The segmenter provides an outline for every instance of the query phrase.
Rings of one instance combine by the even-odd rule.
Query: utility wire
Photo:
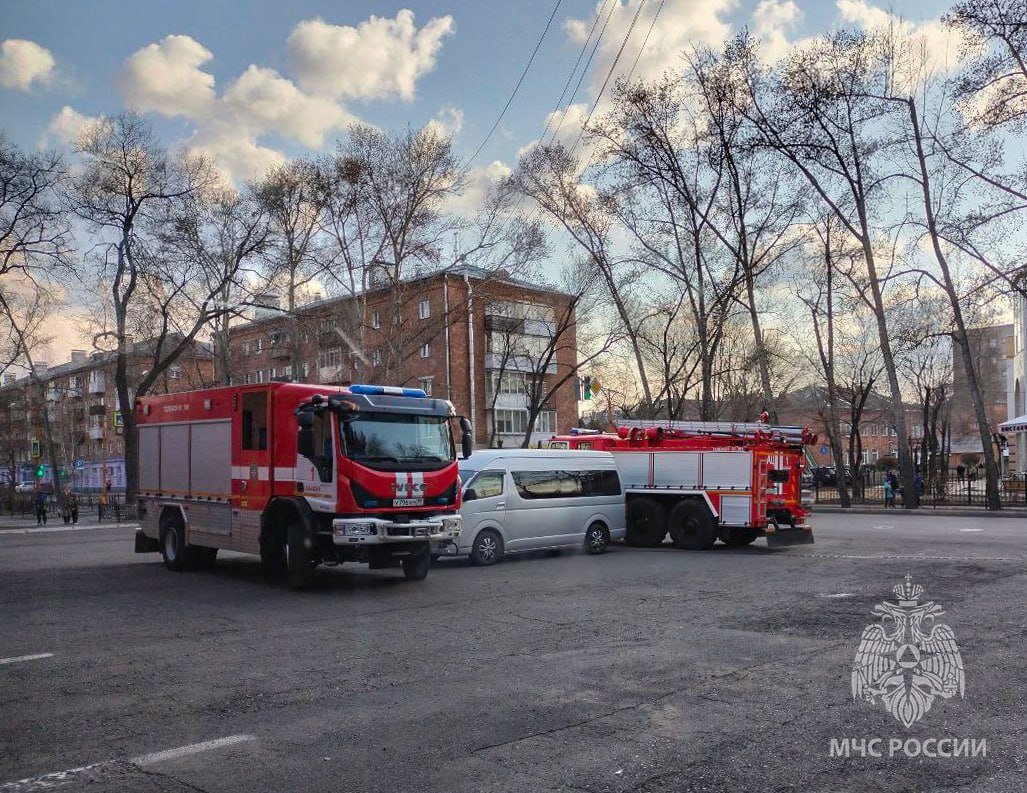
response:
[[[489,131],[478,147],[464,165],[463,170],[468,170],[470,165],[480,153],[495,132],[513,101],[523,82],[536,56],[563,0],[557,0],[550,16],[537,42],[531,55],[514,88],[497,118]]]

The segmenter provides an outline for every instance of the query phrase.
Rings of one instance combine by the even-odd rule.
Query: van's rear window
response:
[[[558,470],[554,471],[516,471],[511,473],[520,497],[528,499],[564,498],[621,495],[621,488],[619,478],[615,470],[592,470],[588,471],[570,470]]]

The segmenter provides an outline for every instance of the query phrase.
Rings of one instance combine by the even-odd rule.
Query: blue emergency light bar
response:
[[[352,394],[371,395],[389,395],[410,397],[417,398],[426,398],[427,396],[424,390],[420,389],[360,384],[362,385],[352,385],[347,388]]]

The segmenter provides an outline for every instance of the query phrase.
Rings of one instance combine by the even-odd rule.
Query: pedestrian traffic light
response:
[[[585,376],[583,379],[583,400],[590,400],[592,395],[591,391],[592,383],[591,377]]]
[[[31,455],[33,458],[37,458],[41,457],[41,453],[40,444],[39,440],[31,440]]]
[[[36,477],[41,479],[44,475],[44,467],[41,463],[36,470]]]

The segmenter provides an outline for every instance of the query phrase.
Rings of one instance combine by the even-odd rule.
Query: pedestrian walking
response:
[[[885,478],[883,485],[884,498],[885,508],[895,508],[895,491],[891,481],[889,478]]]
[[[63,502],[59,504],[59,513],[63,521],[64,525],[69,525],[71,522],[71,510],[69,500],[70,493],[66,493]]]
[[[916,504],[919,505],[924,492],[924,482],[922,477],[918,472],[915,476],[914,483],[915,490]]]
[[[67,501],[71,515],[71,520],[72,524],[77,524],[79,517],[79,506],[77,496],[74,492],[70,492],[68,495]]]
[[[966,474],[966,469],[964,465],[960,464],[956,466],[957,478],[959,482],[963,481]]]
[[[104,490],[99,494],[98,501],[98,521],[102,521],[106,510],[108,500],[106,490]]]
[[[47,512],[46,495],[42,490],[38,490],[35,499],[35,511],[37,522],[37,526],[45,526],[47,522]]]

